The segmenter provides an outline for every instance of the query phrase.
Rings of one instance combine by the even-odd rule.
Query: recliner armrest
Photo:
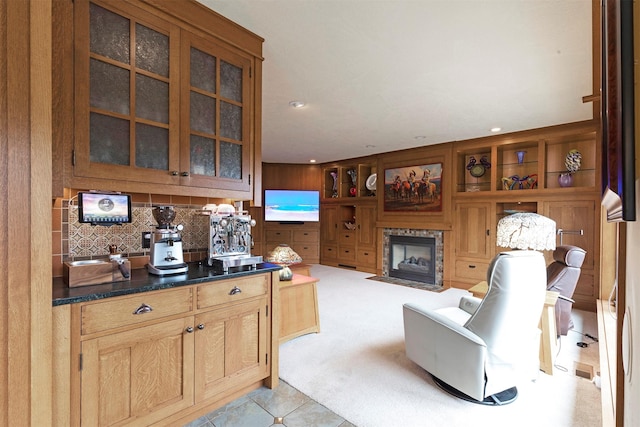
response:
[[[480,304],[483,299],[471,296],[463,296],[460,300],[459,304],[459,308],[464,311],[472,315],[476,311]]]
[[[465,338],[469,341],[481,346],[486,347],[486,343],[477,335],[450,318],[433,310],[427,309],[411,303],[406,303],[404,306],[405,310],[410,310],[424,317],[424,321],[430,321],[441,326],[443,330],[448,330],[450,332]],[[405,315],[405,321],[408,319]],[[419,326],[424,327],[424,324]]]
[[[558,295],[558,299],[564,300],[569,302],[571,303],[575,303],[575,300],[572,299],[564,296],[560,294]]]

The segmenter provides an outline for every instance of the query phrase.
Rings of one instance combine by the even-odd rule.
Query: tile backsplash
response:
[[[174,203],[170,200],[152,203],[138,200],[151,200],[150,195],[133,195],[132,212],[132,222],[127,224],[107,226],[85,224],[78,221],[78,208],[74,199],[54,199],[52,214],[53,246],[53,277],[62,276],[62,264],[66,261],[107,258],[109,253],[109,245],[115,244],[119,253],[130,259],[134,268],[141,268],[148,261],[149,249],[142,247],[142,233],[152,232],[157,225],[152,213],[153,205],[172,205],[177,213],[173,224],[183,224],[182,236],[185,261],[195,261],[205,258],[208,250],[209,225],[208,216],[200,214],[204,204],[219,202],[200,198],[180,197],[180,203]],[[170,196],[160,196],[166,200]]]

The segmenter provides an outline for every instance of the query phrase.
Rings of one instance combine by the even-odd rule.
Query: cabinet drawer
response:
[[[369,250],[359,249],[357,252],[357,262],[358,264],[370,267],[376,267],[376,250]]]
[[[294,251],[304,260],[307,258],[318,258],[319,254],[319,249],[317,243],[310,244],[306,244],[296,243],[293,247]]]
[[[265,230],[265,240],[268,242],[286,243],[289,244],[292,238],[292,234],[290,230]]]
[[[462,278],[475,279],[481,281],[486,280],[489,263],[485,262],[471,261],[458,260],[455,265],[456,277]]]
[[[268,286],[268,281],[266,275],[262,275],[257,277],[249,277],[241,279],[215,282],[197,286],[197,306],[199,309],[225,303],[241,301],[253,297],[267,294]]]
[[[356,258],[356,254],[355,247],[353,246],[340,246],[339,249],[339,262],[341,262],[350,261],[355,262]]]
[[[355,232],[342,232],[344,233],[340,233],[339,239],[339,243],[344,244],[355,244]]]
[[[192,308],[192,287],[171,290],[142,293],[132,296],[111,298],[97,303],[87,303],[81,307],[81,330],[83,335],[103,331],[114,328],[136,324],[173,315],[190,312]]]
[[[322,258],[325,260],[336,260],[338,257],[338,251],[337,246],[333,245],[326,245],[322,247]]]
[[[316,230],[294,230],[293,233],[293,242],[302,242],[317,243],[319,238],[319,232]]]

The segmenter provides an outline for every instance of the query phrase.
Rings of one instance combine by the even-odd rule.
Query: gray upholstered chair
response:
[[[546,293],[546,267],[543,255],[535,251],[514,251],[499,253],[491,263],[487,276],[488,292],[482,300],[470,296],[461,298],[459,306],[433,310],[421,308],[419,304],[407,303],[403,307],[406,353],[408,357],[430,373],[438,385],[447,391],[460,397],[477,403],[502,404],[512,402],[517,396],[516,384],[523,379],[535,379],[539,368],[538,356],[540,333],[538,327]]]
[[[567,335],[568,331],[574,327],[571,318],[571,310],[574,302],[572,298],[581,273],[581,267],[584,261],[586,255],[586,251],[576,246],[566,245],[557,247],[553,253],[554,262],[547,267],[547,290],[558,292],[560,294],[555,306],[556,320],[557,331],[559,335]]]

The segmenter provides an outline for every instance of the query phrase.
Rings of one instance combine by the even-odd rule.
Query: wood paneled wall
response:
[[[0,426],[51,426],[52,403],[51,236],[51,161],[52,126],[51,115],[51,0],[28,1],[14,0],[0,0],[0,200],[0,216],[3,220],[0,243],[0,360]]]
[[[263,189],[308,190],[320,190],[322,173],[320,165],[263,163],[262,184]]]

